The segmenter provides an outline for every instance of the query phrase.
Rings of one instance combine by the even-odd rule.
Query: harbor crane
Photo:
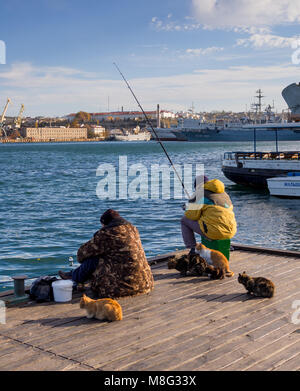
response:
[[[10,102],[11,104],[11,99],[9,98],[7,98],[7,101],[2,114],[0,120],[0,128],[4,133],[6,138],[7,136],[7,135],[4,128],[3,129],[4,120],[5,122],[5,117],[9,104]]]
[[[22,117],[24,110],[24,104],[21,104],[21,106],[17,119],[16,117],[14,121],[15,125],[15,128],[19,129],[21,126],[22,121]]]

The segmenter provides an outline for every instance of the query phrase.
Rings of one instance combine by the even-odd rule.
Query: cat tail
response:
[[[270,287],[270,288],[267,293],[267,297],[268,297],[270,298],[274,296],[275,291],[275,287]]]
[[[227,277],[231,277],[234,276],[234,272],[230,271],[232,270],[227,269],[226,271],[226,275]]]

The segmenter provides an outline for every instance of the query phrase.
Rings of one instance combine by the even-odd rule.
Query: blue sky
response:
[[[292,60],[300,34],[300,2],[293,0],[154,0],[115,0],[105,1],[83,0],[11,0],[0,4],[1,23],[0,28],[0,39],[6,44],[6,64],[0,64],[0,111],[8,96],[13,100],[7,115],[15,115],[23,102],[25,106],[25,115],[62,115],[82,110],[91,112],[123,109],[136,110],[137,106],[113,65],[115,61],[129,81],[146,110],[153,110],[158,102],[164,110],[188,110],[193,103],[196,111],[227,110],[244,110],[253,102],[256,89],[261,88],[266,95],[265,104],[274,101],[278,112],[287,107],[281,96],[281,90],[290,83],[300,81],[300,65]]]

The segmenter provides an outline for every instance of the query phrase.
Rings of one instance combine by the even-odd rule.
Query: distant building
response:
[[[117,112],[112,112],[94,113],[90,113],[91,119],[92,120],[101,120],[114,119],[114,120],[118,119],[122,120],[129,119],[133,119],[144,118],[144,116],[142,112],[138,111],[119,111]],[[175,114],[171,112],[163,110],[161,110],[160,113],[161,118],[175,118]],[[157,111],[147,111],[145,112],[149,119],[156,119],[157,115]],[[64,118],[70,121],[73,121],[76,115],[75,113],[67,114]]]
[[[90,130],[91,132],[95,137],[99,137],[105,139],[106,137],[106,131],[104,127],[100,126],[94,126],[93,128],[92,126]]]
[[[87,139],[87,129],[82,127],[80,128],[49,127],[42,128],[26,128],[22,131],[22,135],[24,138],[28,138],[34,141],[63,141],[81,139]]]

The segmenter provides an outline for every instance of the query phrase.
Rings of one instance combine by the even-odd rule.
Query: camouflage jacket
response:
[[[145,255],[137,228],[123,219],[115,219],[108,225],[96,232],[91,240],[81,246],[78,251],[77,256],[77,260],[81,263],[86,259],[92,257],[99,256],[99,262],[91,280],[91,288],[98,297],[107,297],[112,298],[147,293],[153,289],[154,283],[152,272]]]

